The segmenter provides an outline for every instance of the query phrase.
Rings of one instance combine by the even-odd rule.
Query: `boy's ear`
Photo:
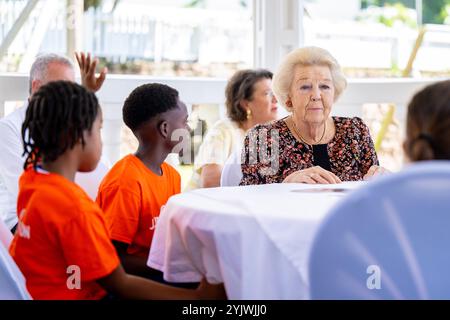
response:
[[[158,130],[163,137],[166,138],[169,136],[169,126],[167,121],[163,120],[158,125]]]

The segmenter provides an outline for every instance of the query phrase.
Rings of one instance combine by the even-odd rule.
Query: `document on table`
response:
[[[301,188],[297,188],[290,190],[291,192],[306,193],[324,193],[343,194],[347,193],[353,190],[362,186],[366,182],[362,181],[357,181],[355,182],[344,182],[339,184],[323,185],[325,184],[317,185],[304,185],[303,184]]]

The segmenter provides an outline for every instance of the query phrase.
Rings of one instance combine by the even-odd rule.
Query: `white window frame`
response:
[[[266,68],[272,71],[275,71],[282,57],[292,50],[299,47],[303,46],[304,42],[303,27],[304,0],[253,0],[254,46],[254,66],[257,68]]]

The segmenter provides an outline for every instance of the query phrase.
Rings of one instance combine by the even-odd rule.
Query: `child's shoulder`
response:
[[[129,155],[116,162],[104,178],[100,186],[100,190],[114,188],[124,188],[133,190],[136,189],[136,184],[139,184],[142,179],[144,179],[142,165],[140,165],[139,160],[133,155]]]
[[[50,215],[53,213],[59,215],[63,212],[65,216],[70,216],[71,213],[77,214],[80,212],[88,211],[91,207],[95,205],[81,188],[74,183],[60,176],[54,175],[44,176],[46,175],[41,175],[32,183],[27,184],[26,181],[22,188],[21,192],[25,206],[36,208],[43,212],[43,214]]]
[[[133,178],[140,175],[139,174],[140,169],[139,164],[135,161],[138,160],[135,156],[130,154],[121,159],[115,163],[106,176],[108,180],[128,180]]]

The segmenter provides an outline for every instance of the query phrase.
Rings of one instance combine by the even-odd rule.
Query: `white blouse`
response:
[[[187,190],[192,190],[200,187],[200,178],[202,167],[209,164],[215,164],[223,166],[233,152],[240,152],[243,145],[243,141],[245,137],[245,133],[243,129],[239,128],[238,124],[228,119],[222,119],[216,122],[206,135],[200,147],[194,162],[194,167],[193,174],[186,189]]]

